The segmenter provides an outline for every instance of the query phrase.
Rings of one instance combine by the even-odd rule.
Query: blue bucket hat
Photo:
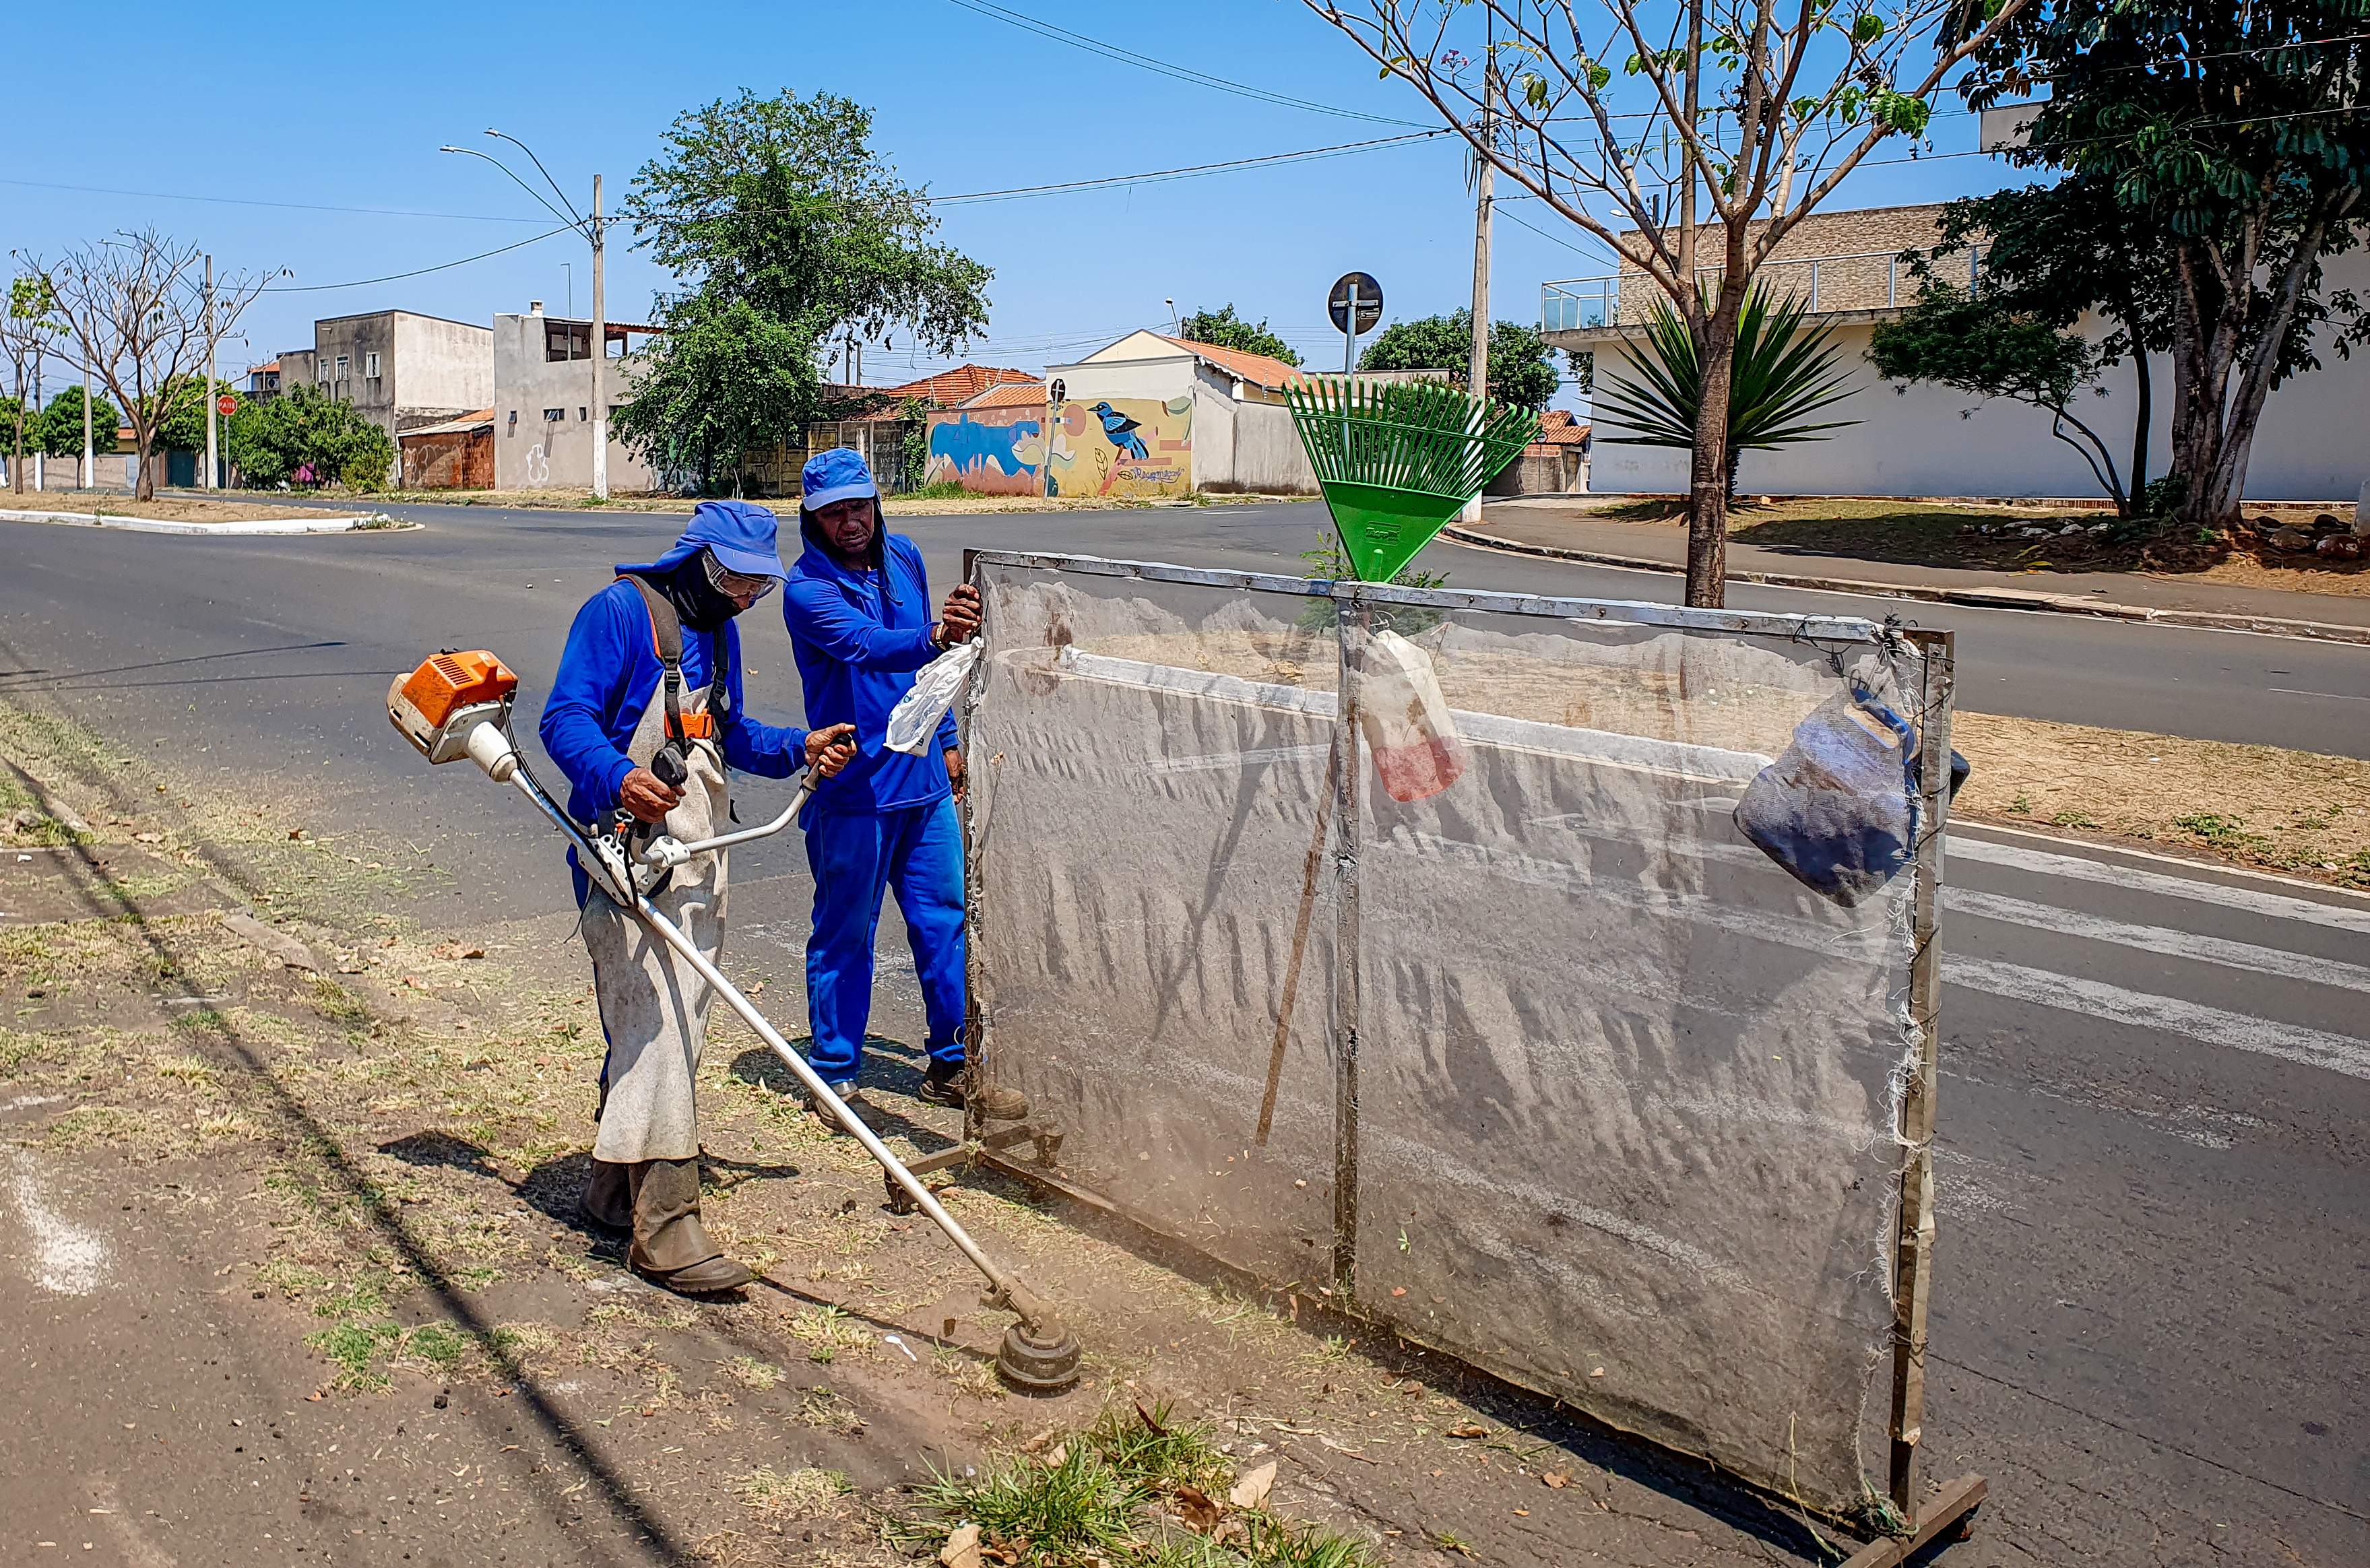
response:
[[[788,576],[777,551],[778,522],[775,513],[764,506],[742,500],[709,500],[699,503],[690,523],[673,546],[655,562],[642,565],[619,564],[615,569],[620,574],[662,573],[673,569],[703,548],[709,550],[725,569],[746,575],[784,578]]]
[[[803,507],[811,510],[848,498],[878,498],[879,489],[863,456],[853,449],[843,447],[823,452],[808,460],[802,471]]]

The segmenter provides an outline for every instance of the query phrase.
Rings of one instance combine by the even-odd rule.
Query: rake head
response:
[[[1361,383],[1340,378],[1309,377],[1287,386],[1283,394],[1351,562],[1362,580],[1388,581],[1537,434],[1539,417],[1436,383]]]

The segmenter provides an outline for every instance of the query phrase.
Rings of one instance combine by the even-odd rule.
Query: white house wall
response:
[[[1739,469],[1741,493],[1906,496],[2090,497],[2104,492],[2075,450],[2051,435],[2049,416],[2022,404],[1977,398],[1933,384],[1887,384],[1865,361],[1873,327],[1849,324],[1835,334],[1858,370],[1858,394],[1818,417],[1859,420],[1828,438],[1772,452],[1747,452]],[[2253,442],[2246,492],[2251,500],[2351,500],[2370,475],[2370,353],[2341,360],[2322,334],[2321,368],[2291,380],[2271,395]],[[1620,427],[1602,419],[1594,447],[1591,488],[1599,492],[1678,493],[1687,488],[1685,452],[1619,444]],[[2102,377],[2106,395],[2082,398],[2076,410],[2106,441],[2120,469],[2128,467],[2135,395],[2134,371],[2127,361]],[[2149,456],[2151,475],[2161,475],[2167,462],[2172,369],[2165,355],[2154,356],[2154,418]],[[2358,254],[2333,258],[2327,266],[2329,289],[2370,289],[2370,258]],[[1636,374],[1625,359],[1635,344],[1605,344],[1598,347],[1598,376]],[[2102,325],[2086,319],[2084,331],[2102,336]]]
[[[592,360],[552,361],[546,358],[545,315],[504,313],[494,316],[494,391],[496,486],[500,489],[586,488],[592,484]],[[614,437],[609,443],[609,481],[613,491],[649,490],[656,484],[651,469]],[[644,363],[637,355],[607,360],[604,394],[612,409],[628,397],[631,379]],[[560,419],[546,419],[546,409],[558,408]]]

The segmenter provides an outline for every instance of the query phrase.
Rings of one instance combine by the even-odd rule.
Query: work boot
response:
[[[1020,1122],[1028,1117],[1031,1107],[1027,1098],[1015,1090],[987,1085],[968,1093],[964,1083],[965,1063],[931,1060],[917,1097],[927,1103],[959,1109],[973,1104],[984,1119]]]
[[[633,1223],[633,1196],[628,1165],[597,1159],[592,1159],[591,1173],[580,1198],[578,1215],[581,1221],[590,1227],[614,1232],[630,1230]]]
[[[632,1167],[632,1241],[627,1259],[634,1271],[664,1288],[685,1295],[708,1295],[745,1286],[754,1276],[744,1265],[724,1256],[705,1230],[699,1216],[699,1161],[696,1159],[644,1162]]]
[[[867,1128],[878,1134],[882,1127],[881,1113],[870,1104],[860,1090],[852,1083],[845,1086],[834,1086],[834,1092],[852,1115],[861,1121]],[[834,1136],[854,1136],[849,1128],[821,1101],[811,1097],[808,1104],[809,1114],[826,1133]]]

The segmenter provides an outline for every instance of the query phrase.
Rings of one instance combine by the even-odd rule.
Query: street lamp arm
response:
[[[530,147],[517,139],[489,127],[486,134],[510,143],[520,147],[535,165],[561,202],[573,212],[572,202],[551,176]],[[580,218],[575,221],[581,226],[583,220]]]
[[[557,208],[500,159],[474,149],[447,144],[439,148],[439,152],[477,157],[495,166],[569,227],[581,231],[584,227],[583,221],[571,213]]]

